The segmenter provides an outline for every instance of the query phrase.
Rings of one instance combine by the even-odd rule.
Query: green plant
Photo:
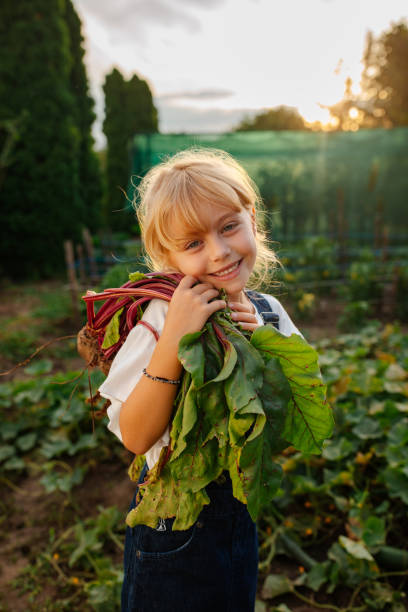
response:
[[[378,262],[374,260],[368,261],[361,261],[353,262],[348,271],[346,289],[349,301],[360,301],[364,300],[377,301],[382,297],[382,286],[380,278],[382,271]]]
[[[120,263],[114,265],[107,270],[100,283],[98,289],[102,291],[107,288],[114,288],[119,287],[125,283],[129,281],[129,275],[133,270],[133,265],[126,263]]]
[[[300,289],[300,290],[295,291],[295,310],[297,318],[304,320],[310,320],[314,315],[316,311],[316,297],[314,293],[309,292],[305,292]]]
[[[61,320],[68,319],[72,314],[72,308],[71,299],[69,293],[61,288],[59,290],[43,292],[39,294],[40,301],[40,305],[32,311],[32,316],[36,318],[44,318],[48,324],[52,324]]]
[[[323,376],[328,386],[328,396],[333,407],[336,423],[334,436],[326,443],[321,457],[306,457],[292,450],[283,453],[281,464],[285,474],[284,485],[260,521],[260,555],[262,571],[268,574],[275,555],[280,553],[291,557],[301,564],[302,572],[294,579],[286,578],[285,589],[311,605],[315,602],[313,592],[331,594],[338,589],[349,589],[349,603],[341,610],[401,610],[408,573],[408,558],[401,546],[408,534],[405,519],[408,506],[408,433],[407,404],[408,390],[408,336],[401,333],[397,325],[383,327],[374,321],[356,333],[345,334],[332,341],[322,341],[318,347]],[[294,546],[288,546],[280,538],[281,533],[288,535]],[[307,553],[311,549],[319,552],[319,560]],[[272,598],[267,587],[265,591],[266,598]],[[312,595],[304,595],[305,586]]]
[[[360,329],[366,325],[370,317],[373,313],[373,310],[369,302],[361,300],[359,301],[352,302],[346,305],[338,320],[338,328],[343,331],[354,331]]]
[[[408,302],[407,298],[408,292],[408,265],[403,266],[398,266],[394,273],[397,275],[396,283],[395,300],[395,306],[396,314],[399,320],[404,322],[408,321]]]
[[[43,472],[42,484],[48,492],[56,490],[68,492],[82,481],[91,457],[97,457],[101,460],[106,459],[115,447],[113,437],[107,432],[104,421],[99,422],[93,433],[91,413],[85,400],[89,392],[88,383],[78,372],[69,372],[64,375],[43,376],[52,368],[52,362],[47,359],[31,364],[24,372],[31,375],[31,379],[0,384],[0,411],[3,423],[0,435],[0,466],[3,473],[21,473],[31,469]],[[104,378],[100,372],[94,372],[91,377],[91,386],[96,386]]]
[[[23,317],[11,318],[2,321],[2,329],[0,329],[0,353],[6,357],[11,361],[19,361],[34,351],[38,338],[38,331],[34,328],[27,327],[28,317]]]

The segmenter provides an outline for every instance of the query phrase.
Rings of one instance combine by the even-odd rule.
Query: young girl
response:
[[[252,331],[264,324],[265,311],[273,311],[283,334],[299,333],[280,303],[273,296],[257,294],[246,290],[247,285],[276,265],[276,255],[266,247],[265,236],[258,227],[259,199],[256,188],[243,168],[225,152],[201,149],[184,151],[152,169],[141,182],[138,215],[145,249],[153,271],[179,272],[184,274],[170,302],[153,298],[142,318],[160,334],[157,342],[148,326],[138,325],[130,333],[113,362],[108,377],[100,388],[100,394],[110,400],[109,427],[134,454],[145,454],[146,464],[138,483],[143,481],[146,471],[154,466],[163,447],[169,444],[170,419],[182,372],[182,366],[177,356],[179,340],[186,334],[201,330],[211,314],[226,307],[226,302],[220,298],[220,290],[225,289],[232,316],[244,330]],[[164,612],[253,611],[257,579],[258,548],[256,528],[243,504],[233,497],[230,476],[226,473],[205,488],[211,500],[193,526],[185,531],[171,531],[173,519],[160,520],[156,530],[141,524],[127,530],[125,548],[125,570],[122,598],[122,612]]]

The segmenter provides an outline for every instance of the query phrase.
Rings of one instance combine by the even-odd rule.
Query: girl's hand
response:
[[[215,288],[210,283],[200,283],[194,276],[186,275],[180,282],[171,299],[162,334],[167,339],[178,345],[179,341],[185,334],[200,331],[208,319],[213,313],[226,307],[226,302],[220,299],[214,300],[219,294],[219,290]]]
[[[253,311],[253,306],[240,303],[233,302],[229,302],[228,305],[231,309],[231,316],[234,321],[240,324],[243,330],[253,331],[259,327],[260,325],[257,320],[256,315]]]

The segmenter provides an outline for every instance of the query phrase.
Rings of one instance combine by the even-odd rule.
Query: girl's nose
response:
[[[211,240],[210,245],[210,252],[212,261],[217,261],[222,260],[230,254],[230,248],[227,242],[221,237],[216,237]]]

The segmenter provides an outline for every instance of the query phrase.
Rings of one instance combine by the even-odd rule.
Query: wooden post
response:
[[[396,264],[393,269],[393,273],[392,278],[389,300],[389,312],[390,316],[395,317],[396,315],[397,308],[398,288],[401,276],[401,268],[399,264]]]
[[[383,226],[381,232],[382,232],[381,249],[381,256],[379,256],[382,265],[378,266],[378,270],[382,271],[384,278],[382,283],[383,287],[381,309],[384,314],[387,313],[387,309],[392,314],[395,310],[396,305],[392,296],[393,292],[393,284],[392,282],[389,292],[387,287],[385,274],[386,268],[386,263],[388,258],[389,236],[389,230],[387,226]],[[388,305],[387,302],[391,302]]]
[[[74,315],[76,319],[79,319],[79,303],[78,301],[79,289],[75,271],[75,267],[74,252],[72,241],[67,240],[64,243],[65,258],[67,267],[68,276],[72,302]]]
[[[84,252],[82,244],[77,244],[76,247],[78,262],[79,277],[81,285],[81,286],[85,287],[87,283],[86,278],[86,274],[84,260]]]
[[[375,239],[374,247],[376,250],[378,255],[378,259],[382,258],[381,257],[381,252],[382,234],[384,222],[384,201],[382,196],[378,196],[375,209],[374,223],[375,231]]]
[[[382,229],[382,245],[381,243],[382,250],[382,254],[381,258],[384,263],[388,260],[389,240],[389,227],[385,225],[384,225]]]
[[[84,227],[82,234],[85,245],[87,252],[89,263],[91,282],[95,282],[98,280],[98,276],[92,241],[91,235],[88,229]]]
[[[338,260],[344,279],[345,275],[346,259],[347,259],[345,242],[346,226],[345,210],[344,201],[344,192],[342,188],[338,186],[337,193],[337,226],[338,252]]]

